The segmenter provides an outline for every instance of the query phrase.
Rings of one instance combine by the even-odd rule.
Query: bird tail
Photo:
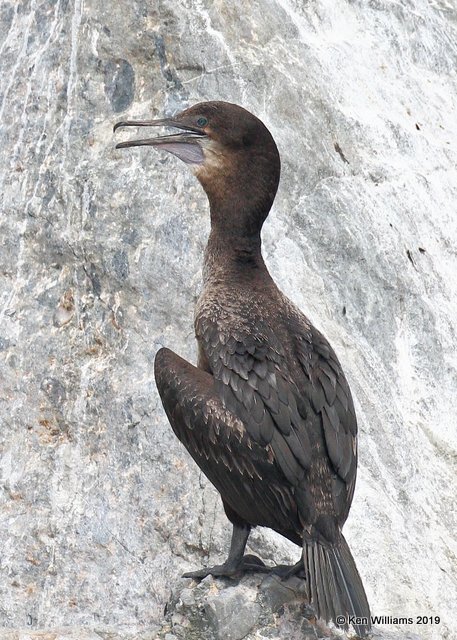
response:
[[[304,566],[308,588],[308,597],[314,608],[318,617],[328,621],[332,620],[335,624],[346,629],[351,623],[358,636],[365,637],[371,629],[370,611],[364,588],[354,560],[346,541],[342,535],[336,546],[324,545],[316,541],[304,541]]]

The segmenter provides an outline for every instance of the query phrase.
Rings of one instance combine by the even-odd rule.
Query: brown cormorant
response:
[[[199,352],[197,368],[165,347],[158,351],[155,361],[155,377],[161,400],[174,432],[221,495],[226,515],[234,527],[228,559],[221,565],[185,574],[199,579],[207,575],[230,576],[258,566],[245,561],[244,550],[252,526],[269,527],[303,548],[302,559],[294,568],[304,570],[309,596],[318,616],[342,624],[340,616],[361,618],[353,624],[358,635],[366,635],[370,627],[370,612],[363,586],[342,530],[353,498],[357,463],[357,425],[351,393],[341,365],[326,339],[278,288],[266,268],[261,252],[261,229],[275,198],[280,174],[280,155],[269,131],[259,119],[238,105],[213,101],[195,105],[170,119],[120,122],[114,127],[171,126],[180,132],[155,138],[121,142],[116,148],[146,145],[169,151],[191,166],[210,200],[211,230],[204,258],[204,286],[195,310],[195,329]]]

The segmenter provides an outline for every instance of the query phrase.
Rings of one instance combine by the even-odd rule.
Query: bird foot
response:
[[[279,576],[283,582],[288,579],[293,576],[303,579],[305,578],[305,574],[304,569],[303,560],[299,560],[296,564],[292,566],[288,565],[277,565],[271,569],[271,573]]]
[[[261,559],[253,555],[249,554],[244,556],[241,562],[237,564],[226,562],[221,565],[217,565],[212,567],[208,567],[198,570],[190,572],[187,572],[181,577],[201,580],[209,575],[216,577],[226,577],[233,578],[238,577],[247,572],[260,572],[265,573],[270,572],[271,569],[265,565]]]

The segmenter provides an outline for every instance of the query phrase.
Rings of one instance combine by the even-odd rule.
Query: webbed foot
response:
[[[277,575],[284,581],[293,576],[303,579],[305,578],[304,566],[302,558],[294,565],[278,565],[272,568],[271,571],[273,574]]]
[[[240,563],[231,562],[227,561],[221,565],[217,565],[190,572],[186,572],[182,577],[200,580],[210,575],[217,577],[227,577],[231,578],[238,577],[247,572],[258,572],[267,573],[271,571],[271,568],[266,566],[260,558],[251,554],[248,554],[243,557]]]

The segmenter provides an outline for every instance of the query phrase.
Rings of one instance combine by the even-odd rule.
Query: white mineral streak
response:
[[[206,198],[183,164],[148,149],[115,151],[111,126],[118,119],[163,114],[206,99],[220,99],[242,104],[267,122],[279,145],[283,166],[280,191],[263,235],[267,262],[278,283],[328,337],[338,353],[353,387],[360,423],[360,469],[353,507],[345,530],[363,577],[374,615],[442,618],[439,625],[378,626],[379,633],[400,638],[410,631],[428,639],[457,637],[454,619],[457,598],[456,535],[457,232],[457,9],[454,2],[421,0],[262,0],[257,2],[194,0],[107,2],[100,0],[3,0],[0,10],[1,217],[0,280],[0,501],[0,626],[29,629],[27,635],[11,632],[8,638],[34,638],[33,629],[85,626],[88,634],[109,627],[125,634],[162,624],[164,604],[183,570],[223,559],[230,535],[217,496],[171,433],[156,394],[152,373],[154,353],[163,343],[188,358],[195,358],[191,312],[199,289],[201,256],[209,226]],[[296,560],[296,551],[266,531],[253,534],[251,548],[267,561]],[[84,637],[73,629],[67,637]]]

